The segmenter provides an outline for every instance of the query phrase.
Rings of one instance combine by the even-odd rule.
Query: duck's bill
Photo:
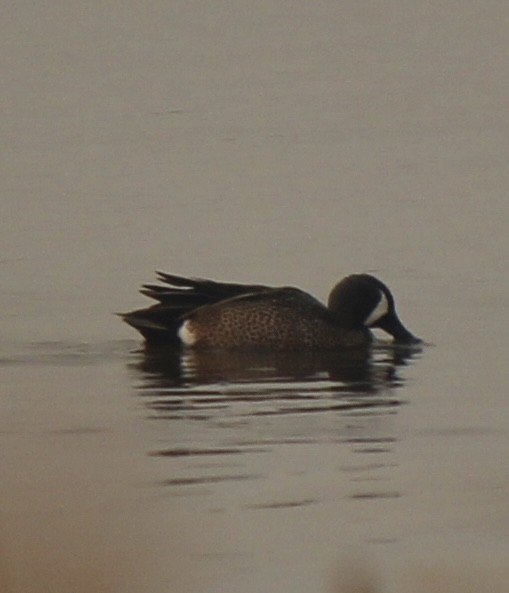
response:
[[[399,319],[396,314],[388,315],[379,320],[376,326],[379,327],[388,333],[393,336],[395,342],[403,344],[413,344],[422,343],[421,339],[415,336],[409,331],[407,330]]]

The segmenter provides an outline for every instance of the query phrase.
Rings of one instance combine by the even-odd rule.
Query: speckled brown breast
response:
[[[198,348],[267,348],[272,350],[325,349],[359,346],[369,343],[370,335],[368,330],[348,330],[339,326],[331,313],[318,301],[298,289],[289,288],[263,294],[250,295],[229,299],[213,305],[201,307],[193,312],[185,323],[185,333],[188,345]]]

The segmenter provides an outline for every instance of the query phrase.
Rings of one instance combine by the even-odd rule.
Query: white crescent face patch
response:
[[[364,325],[369,327],[375,323],[379,320],[385,315],[389,312],[389,303],[387,298],[384,292],[380,291],[380,300],[365,321]]]

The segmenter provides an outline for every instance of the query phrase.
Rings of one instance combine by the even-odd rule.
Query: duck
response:
[[[120,314],[121,318],[141,334],[149,346],[173,346],[198,349],[314,350],[326,350],[364,347],[373,341],[372,328],[384,329],[397,344],[416,344],[422,342],[404,326],[397,315],[394,298],[390,290],[381,280],[369,274],[352,274],[342,279],[331,291],[326,305],[301,289],[290,286],[273,287],[260,284],[242,284],[175,275],[156,271],[159,284],[143,284],[140,292],[157,302],[151,306]]]

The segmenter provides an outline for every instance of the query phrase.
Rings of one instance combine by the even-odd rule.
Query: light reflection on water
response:
[[[188,388],[227,382],[232,385],[251,384],[254,390],[270,382],[285,384],[295,382],[316,384],[322,381],[346,392],[375,393],[388,388],[400,387],[404,381],[398,374],[398,369],[405,366],[419,355],[421,350],[414,346],[408,347],[382,345],[372,348],[342,352],[293,352],[203,351],[155,350],[147,349],[137,352],[138,358],[130,367],[141,372],[142,376],[141,390],[158,388],[163,390],[184,387]]]
[[[212,351],[205,352],[153,351],[147,350],[139,353],[139,359],[130,365],[140,376],[138,386],[139,394],[150,399],[148,407],[162,413],[177,410],[179,402],[206,406],[215,403],[233,406],[239,402],[249,402],[253,406],[245,413],[252,415],[264,413],[255,405],[260,402],[273,402],[273,414],[321,412],[331,410],[350,410],[393,406],[401,403],[394,395],[394,390],[405,384],[400,370],[419,354],[419,350],[384,347],[344,353],[331,352],[275,353]]]
[[[148,457],[166,459],[168,467],[155,481],[161,485],[188,489],[194,486],[260,480],[279,480],[289,466],[293,472],[305,476],[318,462],[324,478],[341,471],[351,487],[345,495],[356,500],[397,497],[401,493],[390,484],[383,485],[378,472],[396,467],[392,452],[397,439],[388,421],[405,402],[401,389],[405,384],[405,368],[419,359],[422,351],[414,346],[403,348],[381,343],[365,350],[338,352],[265,353],[257,352],[152,350],[139,348],[139,341],[122,340],[92,343],[68,342],[33,342],[0,354],[0,365],[17,367],[40,365],[50,368],[81,367],[85,377],[90,373],[85,369],[112,362],[126,363],[147,425],[147,434],[153,435],[149,423],[157,422],[156,436],[144,452]],[[256,488],[251,487],[252,501],[243,508],[278,508],[316,502],[321,499],[295,490],[291,499],[277,500],[265,495],[258,497]],[[221,493],[208,489],[216,507],[225,504]],[[279,465],[282,453],[286,461]]]
[[[111,340],[100,342],[49,340],[5,345],[0,342],[0,366],[18,365],[22,366],[39,365],[53,365],[57,367],[70,365],[85,366],[101,363],[110,363],[114,360],[123,360],[129,351],[134,349],[137,343],[135,340]]]
[[[178,530],[191,534],[184,549],[178,541],[172,573],[187,565],[184,576],[227,570],[229,579],[241,578],[245,570],[267,571],[266,557],[280,558],[288,552],[293,559],[288,567],[306,566],[315,558],[322,558],[329,536],[334,550],[351,537],[367,543],[394,542],[398,534],[377,522],[407,500],[398,475],[399,457],[398,413],[405,401],[406,370],[420,358],[420,351],[379,345],[365,351],[342,353],[274,353],[145,351],[133,340],[95,342],[52,341],[23,344],[0,353],[0,361],[13,386],[22,380],[36,386],[24,399],[16,387],[8,398],[11,421],[4,420],[15,449],[19,427],[29,419],[33,439],[37,439],[38,451],[26,454],[38,471],[31,480],[37,492],[65,491],[67,508],[79,518],[95,513],[99,525],[103,525],[102,497],[89,499],[89,490],[106,493],[113,506],[106,507],[104,522],[130,517],[124,526],[126,543],[139,547],[150,557],[165,567]],[[325,536],[309,547],[304,538],[311,522]],[[29,527],[40,515],[25,512],[33,503],[28,499],[18,502]],[[25,529],[25,525],[14,521],[12,529]],[[73,533],[64,533],[63,540],[76,539]],[[125,501],[126,511],[113,511]],[[50,517],[48,531],[56,529]]]
[[[162,446],[149,452],[151,456],[168,458],[170,478],[161,480],[162,485],[178,488],[225,482],[277,479],[285,469],[273,463],[284,448],[293,447],[289,463],[295,472],[308,473],[309,457],[303,463],[295,449],[307,447],[307,455],[316,456],[315,463],[321,463],[323,472],[336,473],[339,469],[355,487],[349,496],[354,499],[392,498],[401,495],[392,488],[373,486],[381,478],[375,474],[381,469],[393,467],[395,463],[390,457],[395,438],[381,419],[395,414],[404,401],[398,392],[405,383],[404,368],[419,356],[420,350],[382,345],[370,349],[340,353],[336,352],[274,353],[251,352],[144,350],[134,353],[130,367],[149,419],[161,422]],[[256,500],[243,508],[277,508],[312,504],[319,499],[306,497],[305,493],[294,492],[291,500]],[[333,464],[327,467],[326,457],[319,457],[324,448],[331,448]],[[363,455],[362,462],[350,457]]]

